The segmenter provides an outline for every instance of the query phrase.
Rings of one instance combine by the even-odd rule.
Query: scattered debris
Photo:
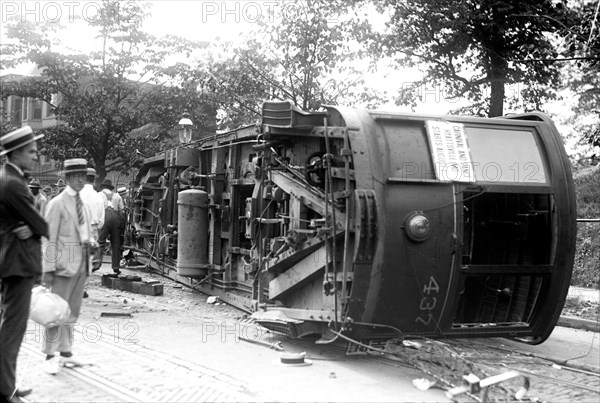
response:
[[[238,335],[239,339],[248,342],[265,346],[271,349],[273,349],[277,351],[284,351],[284,350],[281,344],[281,341],[273,342],[273,343],[260,340],[259,340],[255,338],[251,338],[240,335]]]
[[[278,364],[284,366],[292,366],[292,367],[312,365],[312,361],[305,358],[306,352],[300,353],[282,353],[279,360]]]
[[[102,286],[103,286],[119,290],[129,291],[130,292],[148,295],[162,295],[164,291],[163,284],[155,281],[149,282],[142,281],[141,277],[137,276],[130,276],[116,277],[110,274],[102,275],[101,282]],[[120,294],[116,294],[116,298],[120,296]]]
[[[475,394],[480,392],[484,388],[496,384],[521,376],[524,378],[524,385],[514,395],[515,399],[522,400],[526,395],[530,387],[530,382],[528,378],[516,371],[510,371],[489,377],[488,378],[482,379],[471,373],[467,375],[463,375],[463,385],[452,388],[446,392],[446,396],[451,399],[460,394],[467,393],[467,392]]]
[[[414,380],[412,382],[414,387],[422,391],[425,391],[437,386],[437,382],[436,381],[432,381],[428,379],[424,378],[420,378],[416,379],[412,379]]]
[[[118,312],[101,312],[100,316],[103,317],[128,317],[130,318],[134,316],[130,313]]]
[[[219,297],[217,296],[209,296],[206,302],[209,304],[217,304],[219,300]]]
[[[403,340],[402,343],[405,347],[413,348],[417,349],[421,349],[423,345],[421,345],[423,344],[418,342],[409,340]]]

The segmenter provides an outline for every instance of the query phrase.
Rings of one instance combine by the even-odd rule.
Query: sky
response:
[[[210,0],[153,0],[151,4],[151,16],[144,21],[143,29],[156,36],[175,35],[196,41],[203,41],[214,43],[225,41],[240,43],[257,25],[257,21],[261,18],[269,20],[286,16],[294,5],[293,1],[284,2],[273,0],[214,1]],[[5,41],[3,29],[7,18],[16,17],[30,21],[58,21],[66,27],[60,39],[65,47],[76,50],[89,50],[95,42],[92,30],[84,22],[97,18],[97,1],[31,1],[15,1],[1,0],[0,5],[0,38]],[[399,88],[419,79],[420,75],[416,70],[408,70],[400,71],[388,70],[366,76],[367,86],[383,91],[389,91],[394,85]],[[422,88],[421,93],[421,104],[417,107],[416,112],[442,114],[455,107],[457,103],[447,102],[442,88]],[[123,5],[132,18],[138,18],[141,9],[133,2],[123,1]],[[19,68],[1,73],[25,73],[32,70],[32,66],[20,66]],[[398,107],[392,104],[387,104],[382,109],[410,111],[409,107]]]

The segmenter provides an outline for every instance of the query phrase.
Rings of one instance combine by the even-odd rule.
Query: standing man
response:
[[[50,374],[58,374],[60,364],[84,365],[80,361],[75,359],[72,353],[73,334],[74,325],[79,315],[83,296],[85,281],[88,275],[88,260],[89,246],[93,244],[90,209],[81,199],[80,192],[83,188],[86,181],[87,169],[87,161],[83,159],[70,159],[64,161],[64,172],[66,179],[66,188],[49,202],[46,214],[49,228],[48,242],[44,261],[42,283],[68,302],[71,310],[71,315],[67,323],[57,326],[45,328],[42,351],[46,356],[43,369]],[[60,352],[60,359],[55,356],[56,352]]]
[[[47,202],[47,198],[40,191],[41,185],[39,180],[34,179],[29,183],[29,187],[33,195],[34,199],[34,204],[43,217],[45,213]]]
[[[115,274],[120,274],[121,246],[121,231],[124,224],[123,213],[124,215],[124,205],[120,196],[113,191],[114,187],[110,179],[105,179],[100,186],[101,188],[100,194],[102,195],[105,208],[105,223],[100,233],[100,250],[104,251],[107,238],[110,237],[111,249],[111,257],[112,269]]]
[[[25,171],[33,170],[38,157],[36,141],[44,135],[34,135],[31,127],[25,126],[0,137],[0,144],[4,150],[0,152],[0,156],[7,155],[8,162],[0,167],[0,261],[1,303],[3,307],[0,322],[0,398],[9,401],[20,401],[19,397],[27,396],[32,390],[17,390],[15,385],[17,356],[25,333],[29,312],[31,293],[35,277],[40,275],[42,271],[41,237],[48,235],[47,223],[35,207],[25,177]]]
[[[104,224],[105,218],[105,210],[103,198],[98,192],[96,192],[93,186],[96,176],[96,170],[93,168],[87,168],[86,183],[80,193],[82,201],[89,206],[92,214],[91,218],[92,236],[95,242],[99,242],[99,237],[100,231]],[[90,251],[92,258],[92,272],[96,271],[100,268],[102,261],[102,255],[97,252],[98,247]]]
[[[48,202],[51,198],[52,194],[52,190],[50,186],[45,186],[42,190],[42,191]]]
[[[56,193],[54,196],[58,195],[59,194],[65,189],[66,185],[64,180],[63,179],[59,179],[55,185],[56,189]]]

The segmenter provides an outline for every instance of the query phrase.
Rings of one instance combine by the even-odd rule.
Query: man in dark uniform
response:
[[[35,277],[42,274],[41,236],[48,236],[48,225],[34,205],[33,197],[28,187],[25,172],[33,169],[38,158],[36,140],[44,136],[34,134],[29,125],[8,133],[0,138],[1,151],[0,156],[7,155],[8,162],[0,167],[0,260],[1,302],[3,309],[0,322],[0,398],[10,401],[20,401],[19,397],[25,396],[32,390],[16,390],[15,379],[17,358],[26,328],[30,305],[31,293]]]
[[[40,191],[41,185],[39,180],[34,179],[29,183],[29,187],[34,198],[34,204],[43,217],[44,216],[46,207],[48,201],[44,194]]]
[[[114,187],[111,180],[106,179],[100,185],[101,191],[98,193],[102,196],[105,209],[105,218],[104,225],[101,230],[99,242],[101,251],[105,250],[107,238],[110,238],[111,250],[111,260],[113,272],[120,275],[121,245],[121,234],[124,224],[124,204],[118,193],[114,192]]]

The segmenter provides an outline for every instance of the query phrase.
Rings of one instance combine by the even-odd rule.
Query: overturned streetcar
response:
[[[147,253],[153,266],[168,275],[251,313],[264,327],[298,337],[314,333],[330,338],[332,329],[360,339],[403,335],[433,337],[511,337],[532,344],[543,342],[551,333],[559,317],[570,283],[575,248],[576,212],[572,174],[559,132],[549,118],[539,112],[495,118],[420,115],[361,110],[329,106],[323,111],[305,112],[287,102],[264,102],[261,123],[201,139],[144,160],[131,190],[132,206],[128,227],[131,244]]]

